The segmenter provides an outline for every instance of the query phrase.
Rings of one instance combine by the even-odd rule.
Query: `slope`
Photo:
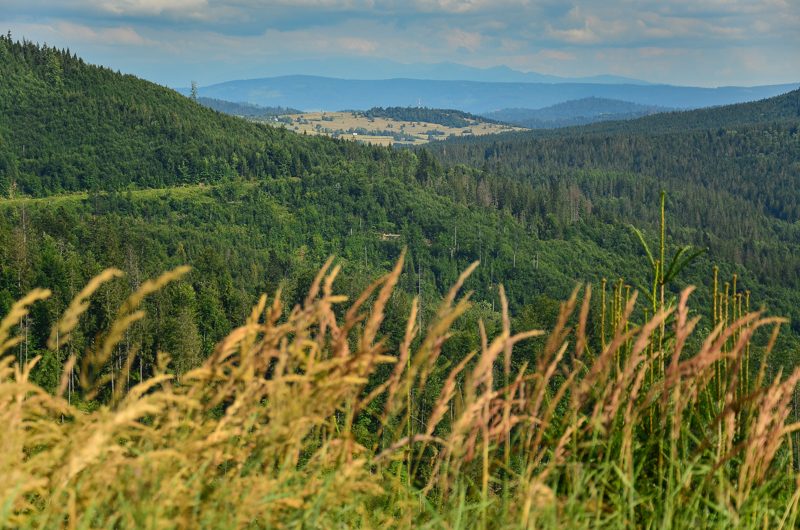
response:
[[[197,102],[219,112],[239,116],[276,116],[286,114],[295,114],[301,112],[295,109],[280,107],[263,107],[256,105],[243,102],[233,102],[209,98],[205,98],[199,97]]]
[[[55,358],[44,349],[51,325],[87,279],[110,266],[127,272],[97,295],[69,345],[72,352],[90,351],[95,336],[106,332],[118,306],[143,280],[180,264],[193,265],[192,275],[146,300],[142,307],[148,314],[105,370],[118,370],[131,347],[141,345],[134,379],[151,375],[159,351],[170,351],[177,374],[197,364],[232,327],[242,324],[260,294],[281,287],[291,304],[300,302],[320,264],[332,254],[343,268],[334,290],[347,296],[359,292],[391,267],[404,247],[408,247],[407,264],[383,326],[400,337],[414,295],[422,294],[422,318],[425,323],[459,273],[475,260],[482,263],[464,288],[474,291],[475,307],[462,319],[444,349],[445,361],[480,345],[479,319],[492,337],[500,327],[499,283],[506,287],[512,316],[524,326],[552,327],[559,304],[580,283],[621,277],[634,286],[650,282],[646,259],[627,220],[644,229],[648,241],[655,235],[650,195],[658,196],[658,181],[650,178],[646,188],[625,184],[641,194],[641,220],[629,215],[630,200],[602,201],[574,186],[571,176],[555,170],[532,180],[502,168],[446,166],[427,150],[394,150],[319,137],[311,138],[266,126],[258,126],[215,112],[162,87],[87,64],[66,53],[3,40],[0,45],[3,56],[3,99],[3,146],[0,151],[9,197],[0,201],[0,313],[5,314],[18,295],[36,286],[50,288],[55,294],[22,322],[26,337],[18,356],[46,355],[34,377],[53,386],[65,358]],[[698,285],[697,306],[711,307],[711,263],[719,264],[723,278],[737,272],[741,286],[752,291],[754,303],[767,302],[771,310],[787,315],[800,305],[800,292],[717,254],[690,265],[669,294],[690,283]],[[668,251],[692,236],[691,225],[674,222],[687,197],[677,192],[669,206]],[[590,176],[600,190],[609,187],[608,175]],[[221,173],[204,172],[204,158],[217,164]],[[90,191],[55,197],[47,194],[90,187]],[[596,327],[601,307],[593,305],[591,321]],[[635,318],[643,317],[641,301]]]
[[[121,75],[108,69],[89,65],[70,53],[26,43],[11,43],[4,38],[0,46],[0,151],[0,194],[7,194],[13,185],[17,192],[37,196],[88,189],[118,190],[143,187],[162,187],[202,182],[212,184],[237,176],[249,176],[288,174],[296,176],[304,169],[342,156],[342,146],[301,140],[290,133],[221,114],[191,101],[176,92],[129,75]]]
[[[540,109],[511,108],[492,111],[483,115],[488,118],[518,124],[533,129],[549,129],[593,123],[599,121],[629,120],[658,113],[670,111],[674,109],[652,105],[643,105],[624,101],[602,98],[597,98],[591,97],[568,101]]]
[[[800,89],[795,89],[783,94],[757,101],[716,107],[683,111],[664,112],[626,121],[608,121],[547,131],[541,130],[529,134],[536,137],[545,138],[571,136],[628,134],[649,133],[661,133],[718,128],[735,127],[741,125],[760,123],[793,121],[800,117]]]
[[[800,119],[796,115],[797,91],[778,98],[749,104],[675,114],[658,115],[636,121],[613,124],[614,132],[537,139],[538,131],[505,134],[502,138],[454,140],[433,148],[436,155],[448,166],[466,165],[506,175],[535,189],[545,190],[555,182],[571,189],[574,196],[585,198],[601,218],[655,228],[658,224],[658,189],[667,190],[672,206],[671,221],[681,239],[700,247],[709,246],[713,260],[735,262],[756,275],[759,283],[772,285],[794,296],[800,289],[800,234],[797,223],[800,217]],[[628,124],[653,123],[656,130],[683,127],[687,131],[625,134]],[[597,130],[606,124],[597,124],[580,129]],[[797,314],[787,303],[784,315]],[[491,190],[490,201],[504,192]],[[747,121],[775,120],[767,123],[747,123]],[[561,224],[568,223],[564,213]],[[699,127],[714,124],[713,129]]]

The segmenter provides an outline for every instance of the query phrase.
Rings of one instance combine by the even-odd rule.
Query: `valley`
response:
[[[357,100],[359,111],[307,112],[304,98],[263,106],[200,98],[89,62],[66,50],[11,39],[0,35],[0,281],[0,496],[0,526],[27,528],[199,528],[431,528],[690,527],[779,527],[800,517],[800,163],[800,90],[795,86],[756,101],[685,111],[595,99],[564,104],[573,118],[610,109],[629,118],[534,130],[452,108],[393,106],[389,97]],[[510,106],[506,117],[551,121],[563,118]],[[618,90],[653,90],[680,96],[676,87],[618,85]]]

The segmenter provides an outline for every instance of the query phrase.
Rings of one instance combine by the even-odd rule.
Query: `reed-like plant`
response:
[[[782,320],[739,310],[730,320],[721,319],[697,349],[688,346],[699,317],[689,317],[690,288],[682,292],[675,306],[658,307],[641,326],[630,320],[638,295],[617,288],[610,331],[600,351],[591,352],[587,328],[591,305],[591,288],[566,300],[542,350],[514,373],[511,361],[515,343],[545,333],[535,330],[513,335],[502,285],[502,331],[490,340],[481,326],[482,346],[449,369],[434,406],[422,409],[413,402],[443,365],[439,357],[453,322],[470,307],[469,293],[457,298],[474,265],[464,272],[420,334],[416,301],[397,351],[387,351],[380,329],[386,305],[403,269],[402,256],[392,271],[368,288],[338,320],[333,306],[347,302],[331,289],[339,269],[327,261],[302,304],[285,313],[279,291],[271,301],[264,295],[245,324],[222,341],[203,365],[174,380],[166,353],[161,355],[154,376],[129,389],[117,383],[112,400],[91,414],[83,414],[62,397],[75,359],[68,360],[59,390],[52,396],[28,379],[36,360],[21,366],[10,353],[0,359],[0,523],[9,528],[193,528],[200,527],[327,528],[426,527],[431,528],[658,527],[795,527],[800,489],[788,447],[792,393],[800,378],[800,370],[768,380],[764,368]],[[92,380],[128,326],[143,316],[134,310],[142,297],[186,272],[182,268],[146,284],[123,305],[116,323],[83,361],[81,382],[88,396],[112,382],[102,377]],[[107,270],[83,291],[61,319],[51,347],[63,344],[95,288],[119,273]],[[0,353],[9,353],[20,337],[9,338],[15,324],[46,291],[35,291],[15,304],[0,326]],[[751,381],[743,368],[754,332],[772,326],[772,338]],[[388,377],[375,378],[380,364],[389,364]]]

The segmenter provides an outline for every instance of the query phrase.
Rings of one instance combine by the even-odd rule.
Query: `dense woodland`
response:
[[[399,121],[406,121],[439,124],[448,127],[467,127],[474,123],[501,123],[496,120],[453,109],[430,109],[426,107],[388,107],[386,108],[376,107],[369,110],[358,113],[368,118],[374,118],[378,117],[382,118],[395,119]]]
[[[592,97],[568,101],[540,109],[514,108],[501,109],[485,113],[485,117],[510,123],[533,129],[549,129],[585,125],[601,121],[611,121],[630,120],[654,114],[677,110],[653,105],[645,105],[605,98]]]
[[[621,278],[634,289],[650,281],[647,259],[632,226],[642,229],[651,246],[656,239],[660,189],[667,189],[667,240],[670,255],[683,243],[711,249],[684,270],[669,292],[696,283],[695,307],[711,307],[712,265],[719,265],[721,279],[738,273],[740,289],[751,290],[754,307],[765,303],[769,312],[792,317],[792,333],[784,334],[774,367],[793,362],[800,323],[800,270],[798,178],[799,124],[783,111],[797,101],[797,93],[753,105],[777,114],[738,112],[758,117],[759,124],[665,135],[611,134],[544,140],[521,136],[448,142],[435,151],[385,148],[322,137],[309,137],[219,113],[163,87],[85,63],[70,52],[0,38],[0,195],[0,312],[34,286],[52,289],[55,296],[37,306],[21,326],[26,337],[17,354],[24,359],[43,351],[52,324],[88,279],[110,266],[126,273],[99,292],[61,357],[48,352],[35,377],[52,388],[68,352],[82,355],[108,327],[122,301],[145,280],[181,264],[193,266],[191,274],[144,300],[147,318],[129,333],[108,370],[116,370],[134,344],[142,344],[132,378],[149,377],[158,351],[169,351],[176,374],[198,365],[223,336],[242,323],[260,294],[282,289],[291,306],[300,302],[320,265],[332,254],[344,268],[334,288],[350,297],[394,265],[403,248],[409,248],[405,267],[382,329],[400,337],[414,295],[421,294],[424,322],[462,271],[475,261],[482,263],[464,287],[474,291],[475,306],[457,322],[455,334],[445,345],[444,363],[480,345],[479,318],[492,336],[500,327],[498,284],[506,287],[515,328],[552,327],[560,302],[579,284]],[[726,120],[731,111],[722,107],[719,118],[687,113],[687,129],[702,120]],[[594,302],[590,324],[596,341],[600,306]],[[525,363],[534,342],[519,348],[515,364]],[[674,114],[645,118],[676,120]]]
[[[213,98],[201,97],[196,97],[197,102],[210,108],[224,113],[239,116],[277,116],[287,114],[299,114],[303,112],[296,109],[281,107],[263,107],[259,105],[243,102],[232,102]]]
[[[739,126],[751,124],[782,122],[796,123],[800,113],[800,91],[794,90],[784,95],[752,102],[684,111],[665,112],[633,120],[600,122],[581,126],[567,126],[552,130],[541,129],[531,133],[523,132],[519,138],[523,139],[532,137],[545,138],[597,135],[619,135],[686,132],[693,130],[734,129]]]
[[[446,149],[438,148],[437,153],[449,164],[465,164],[508,177],[490,185],[489,201],[529,215],[534,207],[523,198],[521,203],[514,192],[508,195],[507,186],[511,183],[524,189],[544,189],[557,181],[591,204],[596,216],[606,219],[654,228],[658,222],[657,205],[659,189],[666,189],[670,198],[675,223],[681,227],[681,240],[701,247],[710,246],[713,258],[742,265],[766,283],[774,282],[790,291],[800,289],[800,250],[797,227],[800,216],[800,193],[796,184],[800,178],[800,131],[797,120],[744,125],[733,128],[663,134],[597,135],[547,139],[507,135],[502,140],[477,138],[470,142],[449,142]],[[796,100],[797,92],[776,98],[776,108],[783,102]],[[658,116],[670,121],[670,115]]]

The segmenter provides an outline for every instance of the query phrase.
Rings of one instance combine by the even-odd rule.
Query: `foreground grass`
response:
[[[379,333],[385,307],[402,269],[402,258],[393,271],[368,289],[339,319],[333,309],[347,300],[331,293],[337,270],[326,264],[303,303],[285,316],[279,292],[270,303],[264,296],[244,326],[232,332],[200,367],[175,379],[163,355],[154,376],[124,393],[126,370],[95,378],[132,323],[144,316],[135,309],[143,297],[187,272],[182,268],[146,284],[121,307],[117,320],[100,343],[80,361],[80,380],[88,399],[118,379],[110,402],[91,414],[79,413],[62,398],[75,360],[70,358],[55,396],[28,381],[33,362],[21,367],[9,351],[23,339],[8,334],[30,305],[50,293],[37,290],[16,304],[0,326],[0,397],[0,525],[31,528],[285,528],[548,528],[552,527],[671,528],[794,528],[800,491],[788,448],[790,404],[800,371],[767,380],[763,371],[747,374],[750,338],[758,328],[781,323],[754,313],[721,321],[695,352],[686,350],[697,319],[689,319],[690,288],[641,327],[628,321],[635,301],[615,300],[609,313],[612,332],[601,351],[589,351],[586,332],[590,290],[579,305],[576,295],[563,304],[560,319],[540,352],[517,373],[510,372],[514,343],[543,333],[535,330],[512,336],[506,308],[502,333],[475,352],[467,352],[443,373],[438,357],[452,322],[469,307],[468,296],[455,300],[469,269],[452,289],[421,337],[415,309],[397,351],[388,356]],[[90,283],[67,310],[50,340],[51,349],[64,345],[93,292],[119,272],[108,271]],[[415,396],[435,391],[435,406],[422,408]]]

